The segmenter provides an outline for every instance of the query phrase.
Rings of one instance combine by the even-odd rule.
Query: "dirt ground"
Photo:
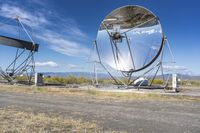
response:
[[[18,111],[22,111],[26,113],[39,114],[43,114],[48,117],[67,119],[80,120],[85,123],[90,123],[95,125],[102,130],[97,130],[97,132],[105,132],[110,131],[127,132],[142,133],[140,132],[149,133],[158,133],[163,132],[170,133],[174,132],[179,133],[200,133],[200,100],[186,100],[182,99],[174,100],[168,100],[168,98],[163,99],[157,98],[151,98],[149,101],[147,98],[143,99],[119,100],[115,100],[107,98],[105,99],[98,99],[93,96],[88,96],[84,97],[77,95],[55,95],[43,93],[30,93],[14,92],[5,91],[0,89],[0,109],[11,107]],[[76,132],[88,132],[85,130],[79,130]],[[62,131],[65,132],[75,132],[70,130]],[[53,132],[50,127],[48,132]],[[1,121],[5,121],[4,116]],[[12,121],[10,124],[13,125]]]

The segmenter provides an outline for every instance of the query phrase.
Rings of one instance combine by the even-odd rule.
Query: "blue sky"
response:
[[[197,0],[186,0],[182,1],[178,0],[108,0],[36,0],[0,0],[0,21],[7,18],[17,15],[21,16],[24,23],[33,27],[34,38],[40,45],[40,49],[36,56],[37,71],[52,71],[56,72],[77,71],[89,71],[90,68],[87,62],[87,58],[93,41],[96,37],[99,25],[106,15],[113,10],[121,6],[128,5],[138,5],[146,7],[157,15],[161,22],[165,35],[167,36],[176,60],[176,68],[196,75],[200,75],[200,16],[200,2]],[[1,66],[9,62],[10,57],[6,54],[9,49],[7,47],[1,46],[0,53]],[[12,36],[9,30],[0,30],[0,34],[7,34]],[[23,19],[23,17],[28,19]]]

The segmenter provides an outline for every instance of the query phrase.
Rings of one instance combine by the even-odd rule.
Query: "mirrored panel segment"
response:
[[[157,17],[145,8],[138,6],[124,6],[126,7],[119,8],[108,14],[101,24],[96,39],[99,53],[102,63],[105,63],[115,69],[124,72],[133,72],[144,68],[152,63],[156,58],[159,54],[161,47],[162,47],[163,35],[161,26]]]

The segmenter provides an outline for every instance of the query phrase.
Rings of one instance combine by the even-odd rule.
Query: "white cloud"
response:
[[[50,61],[46,61],[48,62],[37,62],[34,64],[38,67],[58,67],[59,66],[56,62]]]
[[[81,44],[75,41],[71,40],[68,39],[59,34],[49,31],[47,32],[46,32],[39,36],[36,37],[39,38],[48,43],[49,45],[50,43],[50,48],[55,51],[66,55],[71,56],[84,57],[88,56],[88,55],[90,51],[89,49],[85,47]]]
[[[68,68],[73,69],[77,68],[77,65],[72,64],[68,64],[67,67]]]
[[[154,50],[158,51],[159,50],[159,46],[153,45],[150,47],[153,51]]]
[[[3,4],[0,8],[0,12],[1,12],[0,16],[8,18],[16,18],[18,16],[21,21],[26,24],[30,26],[40,26],[44,24],[47,24],[48,22],[43,14],[39,13],[33,13],[35,14],[26,11],[21,8],[14,6],[6,4]]]
[[[46,0],[26,0],[31,4],[35,4],[40,6],[44,6],[48,3],[47,2]]]
[[[6,33],[10,32],[8,33],[14,35],[15,35],[15,36],[19,34],[18,27],[9,25],[8,24],[4,24],[0,22],[0,28],[1,32]]]
[[[149,34],[149,35],[157,33],[162,33],[161,29],[159,28],[161,27],[156,25],[152,27],[138,28],[137,28],[133,30],[135,34],[140,34],[138,35],[143,34]]]
[[[183,71],[187,70],[187,68],[183,66],[173,65],[163,65],[163,68],[167,70],[174,71]]]
[[[40,11],[40,10],[32,12],[28,11],[16,6],[14,6],[10,4],[2,4],[0,7],[1,16],[8,18],[12,18],[17,16],[21,16],[20,17],[23,23],[25,23],[25,24],[33,27],[34,25],[34,29],[35,33],[33,34],[36,38],[41,40],[45,43],[49,45],[49,48],[59,53],[64,54],[70,56],[83,57],[88,56],[90,50],[85,46],[82,44],[84,44],[86,39],[88,39],[86,34],[79,28],[79,26],[74,19],[68,18],[64,18],[55,13],[50,15],[46,12],[50,12],[49,10],[47,11]],[[12,31],[11,29],[7,32]],[[40,5],[42,5],[41,2]]]
[[[56,17],[60,22],[58,23],[60,24],[55,26],[58,28],[59,28],[65,32],[63,33],[65,33],[71,37],[76,36],[77,38],[80,37],[85,39],[86,37],[87,39],[87,35],[81,30],[80,31],[80,27],[74,19],[70,18],[65,18],[65,19],[62,17],[58,15]]]
[[[183,74],[190,75],[194,75],[194,73],[186,67],[185,66],[173,65],[163,65],[164,71],[170,72]]]

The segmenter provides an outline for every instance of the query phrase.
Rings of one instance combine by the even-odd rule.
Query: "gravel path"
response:
[[[48,115],[55,115],[64,117],[68,118],[83,119],[81,120],[96,122],[106,130],[110,130],[132,132],[139,132],[158,133],[162,132],[171,133],[184,133],[182,132],[190,133],[200,133],[200,102],[196,101],[173,101],[161,101],[155,100],[147,101],[143,100],[137,101],[136,100],[124,102],[104,100],[99,100],[92,98],[88,98],[73,96],[57,96],[45,94],[29,94],[13,92],[8,92],[0,91],[0,107],[4,107],[8,106],[13,105],[17,107],[22,110],[32,109],[31,110],[36,113],[45,113]]]

